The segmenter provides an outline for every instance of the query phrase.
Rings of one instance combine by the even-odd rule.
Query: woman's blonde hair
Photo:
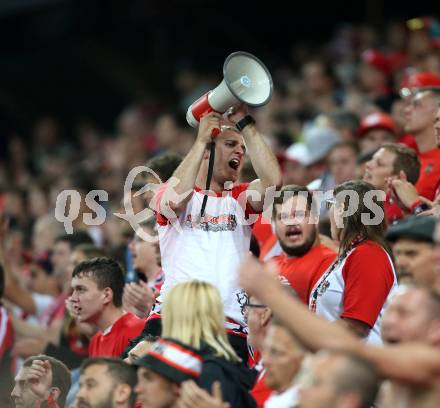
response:
[[[227,360],[236,362],[241,361],[228,341],[224,327],[225,319],[222,303],[219,292],[214,286],[209,283],[195,280],[191,280],[177,285],[170,290],[165,299],[161,313],[162,317],[162,336],[173,338],[193,347],[197,349],[201,348],[202,342],[208,345],[214,350],[215,356],[223,358]]]

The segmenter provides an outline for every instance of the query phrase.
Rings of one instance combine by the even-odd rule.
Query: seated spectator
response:
[[[76,266],[72,274],[72,294],[69,299],[74,317],[81,323],[85,322],[96,325],[99,331],[91,338],[89,349],[89,356],[94,357],[106,356],[111,357],[119,357],[127,346],[130,339],[139,335],[143,328],[145,322],[132,314],[124,312],[122,308],[122,298],[124,283],[124,273],[119,264],[108,258],[95,258],[89,261],[84,261]]]
[[[123,302],[124,310],[130,311],[140,318],[145,318],[147,317],[154,302],[159,293],[164,280],[164,274],[160,264],[161,260],[155,219],[151,218],[145,222],[141,223],[132,240],[129,246],[132,254],[135,281],[126,283],[124,289]]]
[[[132,408],[135,402],[135,395],[134,388],[136,384],[136,370],[131,366],[117,359],[101,357],[97,358],[89,358],[82,363],[80,371],[79,389],[76,398],[76,406],[81,407],[96,408],[107,407]]]
[[[361,56],[361,62],[358,73],[359,81],[362,92],[368,98],[370,103],[381,108],[381,110],[390,111],[392,102],[391,89],[389,85],[389,79],[391,72],[391,67],[386,57],[381,52],[376,49],[366,49]]]
[[[396,126],[392,117],[387,114],[379,112],[375,112],[363,118],[360,125],[358,132],[360,151],[361,154],[372,152],[380,148],[385,143],[396,143],[397,131]]]
[[[138,368],[137,375],[138,380],[135,389],[138,401],[145,407],[158,408],[176,408],[180,393],[181,383],[187,380],[200,378],[202,370],[202,358],[195,349],[174,339],[168,338],[162,338],[152,345],[146,356],[143,357],[135,362]]]
[[[209,393],[215,380],[220,382],[224,400],[235,407],[255,407],[255,402],[249,393],[255,379],[251,372],[240,359],[229,342],[225,330],[225,320],[222,303],[218,290],[212,285],[206,282],[197,281],[193,280],[176,285],[168,294],[162,309],[163,328],[162,333],[164,337],[170,337],[196,349],[203,358],[203,365],[198,384]]]
[[[434,263],[432,258],[434,246],[434,238],[433,236],[436,223],[434,217],[418,217],[412,216],[402,220],[388,229],[386,235],[387,240],[394,244],[392,246],[399,283],[415,282],[421,284],[425,284],[432,287],[436,282],[437,278],[434,273]]]
[[[420,163],[415,152],[413,150],[399,144],[387,143],[375,152],[371,160],[366,163],[363,180],[369,182],[377,189],[388,192],[390,183],[392,179],[396,179],[404,175],[410,182],[415,183],[419,177]],[[399,207],[391,201],[388,195],[385,204],[385,212],[387,223],[391,224],[395,221],[403,217],[403,214]]]
[[[248,325],[248,343],[251,353],[250,365],[259,373],[255,384],[251,392],[259,408],[264,406],[265,402],[270,395],[272,391],[267,385],[265,379],[266,371],[263,363],[262,355],[263,345],[266,338],[269,327],[272,320],[272,312],[267,306],[263,304],[255,297],[248,294],[245,302],[243,306],[243,312],[246,318]],[[297,297],[297,295],[288,283],[283,282],[283,288],[292,296]]]
[[[89,339],[96,331],[94,327],[86,323],[78,323],[72,316],[68,309],[64,314],[61,326],[58,333],[54,333],[55,338],[51,339],[46,337],[27,337],[19,339],[15,342],[14,352],[23,357],[39,354],[45,354],[56,358],[63,362],[68,368],[72,370],[80,366],[83,359],[88,356]],[[84,260],[89,260],[96,257],[106,255],[103,250],[90,244],[79,244],[73,250],[70,257],[70,261],[65,274],[71,275],[74,267]]]
[[[333,128],[339,133],[341,141],[345,142],[352,141],[356,141],[357,137],[357,133],[360,123],[359,117],[354,113],[348,110],[341,109],[330,113],[327,116],[328,121],[328,125]]]
[[[25,360],[22,367],[15,378],[15,386],[11,392],[11,396],[15,403],[16,407],[22,407],[37,408],[45,404],[51,408],[60,408],[64,407],[65,400],[71,384],[70,373],[66,366],[58,360],[48,356],[42,355],[36,355]]]
[[[307,384],[301,389],[300,400],[300,408],[342,408],[348,406],[352,408],[368,408],[373,406],[379,389],[379,378],[373,365],[366,360],[360,357],[349,353],[339,352],[321,352],[314,356],[306,374],[307,378]]]
[[[429,72],[418,72],[411,75],[402,83],[401,94],[405,99],[406,104],[405,109],[405,131],[411,134],[415,137],[418,147],[421,165],[420,176],[416,185],[417,190],[420,195],[430,200],[434,199],[436,190],[439,188],[440,172],[440,150],[437,145],[436,133],[433,125],[435,121],[438,109],[440,90],[440,76],[434,74]]]
[[[440,339],[440,332],[439,328],[440,318],[439,308],[440,303],[437,293],[429,287],[416,284],[409,284],[399,288],[399,290],[392,299],[384,315],[381,330],[381,335],[385,344],[395,344],[415,342],[430,344],[437,346]]]
[[[159,339],[159,337],[152,336],[150,335],[145,336],[147,337],[142,338],[142,340],[137,343],[128,353],[128,357],[124,359],[125,362],[129,364],[133,364],[142,357],[147,354],[151,347],[151,345]]]
[[[355,142],[351,141],[344,142],[340,142],[332,148],[328,156],[328,163],[330,172],[335,182],[335,186],[344,182],[356,179],[356,161],[359,151],[359,150]]]
[[[298,402],[299,398],[298,391],[298,386],[294,384],[294,380],[300,369],[305,354],[305,350],[296,339],[280,321],[275,318],[272,321],[265,339],[263,345],[262,355],[265,372],[265,383],[272,391],[269,397],[264,404],[264,408],[276,408],[282,406],[295,406]]]

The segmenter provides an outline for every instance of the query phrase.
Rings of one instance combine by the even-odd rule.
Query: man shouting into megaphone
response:
[[[238,286],[237,272],[242,259],[249,251],[251,235],[251,223],[248,218],[262,211],[266,192],[275,190],[281,183],[281,171],[277,160],[258,130],[255,121],[248,113],[246,105],[227,111],[227,122],[218,112],[210,112],[201,118],[196,141],[187,155],[174,173],[171,181],[164,185],[156,196],[158,228],[163,269],[165,274],[165,280],[157,303],[147,322],[145,334],[157,334],[160,326],[160,306],[170,289],[178,283],[192,279],[196,279],[209,282],[219,289],[223,301],[226,318],[226,327],[232,344],[244,359],[247,355],[245,325],[240,302],[241,291]],[[237,183],[247,152],[259,178],[250,183]],[[212,178],[205,208],[202,215],[202,204],[205,196],[204,187],[208,176],[209,146],[215,133],[215,158],[212,170]]]

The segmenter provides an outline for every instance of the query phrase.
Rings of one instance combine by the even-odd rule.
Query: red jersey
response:
[[[266,241],[274,235],[272,230],[272,226],[270,220],[263,219],[262,215],[260,215],[257,220],[253,225],[252,228],[252,232],[253,234],[256,238],[260,247],[261,248],[262,248]]]
[[[436,148],[429,151],[419,154],[419,158],[421,163],[420,174],[419,178],[416,184],[417,191],[420,195],[432,200],[435,198],[435,191],[439,188],[440,184],[440,148]]]
[[[263,370],[259,375],[255,384],[250,393],[255,400],[257,405],[257,408],[263,408],[267,399],[268,399],[273,391],[273,390],[268,387],[265,382],[265,370]]]
[[[279,273],[287,279],[292,287],[296,292],[303,303],[308,304],[311,291],[318,280],[329,267],[336,257],[336,253],[324,245],[320,244],[311,249],[304,255],[300,257],[290,258],[284,253],[274,258],[279,267]]]
[[[89,347],[89,357],[119,357],[122,355],[130,340],[138,336],[142,331],[146,321],[137,317],[131,313],[126,313],[121,317],[109,328],[103,332],[96,333],[91,339]]]

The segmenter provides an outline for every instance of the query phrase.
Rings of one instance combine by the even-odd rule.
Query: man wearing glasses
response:
[[[242,311],[248,326],[248,344],[252,352],[254,369],[258,370],[258,375],[257,380],[251,392],[251,394],[257,403],[257,407],[264,407],[265,402],[270,396],[273,391],[266,382],[266,371],[262,357],[263,348],[266,341],[267,334],[271,325],[272,319],[272,312],[268,306],[262,303],[259,299],[251,295],[245,297],[242,306]],[[280,276],[280,280],[283,284],[283,287],[287,293],[293,297],[297,297],[296,293],[291,287],[287,281]],[[270,368],[270,378],[273,371],[278,372],[276,365]],[[271,378],[268,382],[271,383]]]

